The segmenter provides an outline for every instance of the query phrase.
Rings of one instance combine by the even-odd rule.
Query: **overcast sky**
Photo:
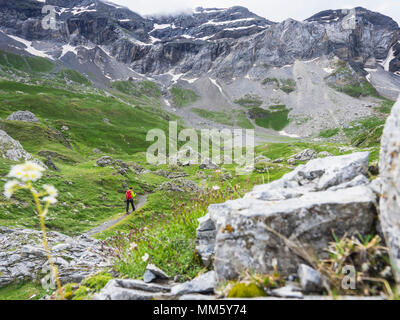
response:
[[[214,7],[223,8],[238,5],[247,7],[251,11],[270,20],[278,22],[290,18],[298,20],[303,20],[322,10],[333,9],[342,9],[353,8],[359,6],[388,15],[400,24],[400,0],[338,0],[334,1],[328,0],[111,0],[112,2],[129,7],[132,10],[143,15],[165,13],[173,13],[185,11],[199,6],[206,7]]]

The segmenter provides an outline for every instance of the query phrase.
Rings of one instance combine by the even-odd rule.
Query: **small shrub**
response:
[[[267,296],[264,290],[259,286],[254,283],[238,283],[228,292],[228,298],[250,298],[263,297]]]
[[[87,279],[83,282],[83,285],[88,287],[98,292],[107,285],[108,282],[113,278],[111,274],[107,273],[100,273],[98,274],[93,276]]]
[[[88,300],[90,297],[91,290],[88,287],[84,286],[80,286],[75,292],[73,297],[72,300]]]
[[[199,97],[194,91],[174,86],[170,91],[173,97],[173,102],[176,106],[183,107],[187,106],[195,102]]]
[[[237,104],[243,107],[252,108],[256,107],[260,107],[263,103],[263,100],[259,97],[255,95],[248,94],[243,97],[234,101]]]
[[[256,124],[261,127],[272,129],[276,131],[280,131],[284,129],[289,123],[289,119],[288,117],[290,110],[287,109],[285,105],[279,105],[275,106],[272,106],[267,110],[260,108],[254,108],[249,111],[250,118],[255,119]]]
[[[334,136],[338,134],[339,133],[339,129],[337,128],[335,129],[327,129],[320,132],[319,136],[325,138],[329,138]]]

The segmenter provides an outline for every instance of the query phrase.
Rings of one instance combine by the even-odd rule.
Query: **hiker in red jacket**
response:
[[[133,191],[133,189],[131,186],[126,192],[126,200],[127,204],[126,209],[126,214],[129,214],[129,206],[131,203],[133,210],[132,212],[136,211],[135,210],[134,201],[134,197],[136,197],[136,195]]]

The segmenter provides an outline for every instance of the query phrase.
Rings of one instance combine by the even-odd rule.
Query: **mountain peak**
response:
[[[347,9],[325,10],[320,12],[316,14],[305,20],[308,22],[329,23],[335,22],[342,21],[348,17],[354,16],[357,22],[361,19],[372,24],[376,26],[381,26],[386,27],[393,30],[399,28],[398,24],[391,18],[380,13],[372,11],[362,7],[356,7],[352,9]]]

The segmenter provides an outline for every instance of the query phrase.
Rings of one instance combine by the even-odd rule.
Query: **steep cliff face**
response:
[[[195,127],[202,126],[209,121],[188,110],[180,110],[172,101],[167,89],[174,85],[195,91],[200,98],[192,106],[214,112],[243,113],[256,128],[265,131],[251,115],[263,113],[255,110],[250,114],[236,103],[251,96],[261,103],[257,105],[264,109],[277,105],[286,106],[291,121],[284,130],[290,134],[300,136],[314,135],[323,129],[345,125],[355,119],[373,114],[373,107],[378,107],[382,102],[367,94],[359,96],[357,92],[371,85],[384,97],[396,100],[400,91],[400,30],[396,22],[389,17],[359,7],[351,10],[330,10],[321,12],[302,22],[290,19],[277,23],[258,16],[244,7],[220,8],[196,8],[193,12],[169,16],[142,17],[126,8],[101,0],[50,0],[44,1],[28,0],[6,1],[0,0],[0,49],[30,55],[38,55],[58,61],[65,66],[86,74],[97,85],[105,88],[116,80],[153,80],[163,87],[164,96],[161,102],[168,111],[177,113]],[[44,4],[55,6],[57,26],[55,30],[42,28],[42,8]]]
[[[362,68],[373,59],[377,63],[385,63],[386,71],[394,72],[399,71],[398,42],[400,38],[398,24],[389,17],[358,7],[352,11],[340,10],[322,12],[302,22],[289,19],[280,23],[275,23],[254,14],[242,7],[234,7],[227,9],[210,9],[198,8],[190,14],[184,14],[173,16],[144,18],[128,9],[98,0],[77,0],[73,1],[49,0],[45,3],[55,6],[57,14],[57,30],[43,30],[41,25],[43,1],[20,0],[12,2],[0,1],[0,26],[5,33],[29,40],[57,41],[56,46],[69,44],[73,46],[107,46],[113,57],[119,61],[129,65],[136,71],[143,73],[161,74],[175,67],[181,72],[203,72],[212,70],[219,78],[246,74],[256,62],[278,66],[292,64],[297,59],[311,59],[325,55],[335,55]],[[61,56],[58,52],[49,50],[50,55],[57,59]]]

